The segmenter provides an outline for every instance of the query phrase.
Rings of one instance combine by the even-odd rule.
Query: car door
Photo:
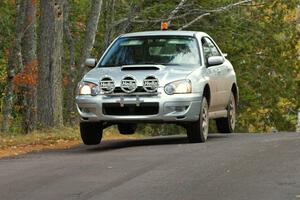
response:
[[[204,59],[207,67],[207,71],[209,75],[211,83],[215,89],[215,96],[210,100],[212,100],[211,105],[211,111],[222,109],[227,105],[228,97],[228,92],[227,81],[225,81],[226,77],[227,69],[226,62],[220,65],[210,66],[209,66],[207,62],[209,57],[214,56],[222,56],[222,54],[220,51],[211,39],[207,37],[203,37],[202,39],[202,43],[204,55]]]

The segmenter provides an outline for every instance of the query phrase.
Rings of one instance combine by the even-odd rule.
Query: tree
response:
[[[64,4],[64,36],[68,47],[69,57],[69,61],[67,71],[68,72],[64,79],[66,83],[65,100],[65,106],[66,110],[65,117],[67,123],[73,124],[76,120],[73,119],[75,108],[74,96],[75,88],[76,77],[75,56],[75,48],[74,39],[71,32],[70,27],[70,19],[69,15],[70,9],[70,4],[69,0],[66,0]],[[65,58],[67,57],[65,52]]]
[[[114,14],[115,0],[110,0],[108,1],[104,1],[104,17],[105,31],[103,45],[103,49],[105,50],[109,45],[111,41],[112,33],[112,27],[113,29],[112,23],[114,19]]]
[[[70,118],[71,124],[73,120],[71,117],[75,109],[74,99],[75,97],[75,93],[76,81],[82,76],[85,71],[85,61],[90,55],[95,42],[96,33],[97,33],[100,16],[101,14],[102,0],[95,0],[91,2],[90,9],[88,17],[86,24],[86,29],[85,33],[83,46],[80,50],[79,63],[74,67],[75,58],[73,52],[75,47],[74,46],[72,37],[71,33],[69,29],[68,17],[69,11],[68,6],[69,8],[69,2],[66,2],[65,6],[67,9],[67,15],[65,18],[65,23],[64,27],[65,27],[66,38],[68,46],[70,53],[70,75],[68,75],[68,88],[66,92],[66,102],[68,102],[67,109],[66,108],[67,113],[66,116]],[[77,73],[74,72],[77,71]]]
[[[62,66],[63,44],[63,0],[40,0],[41,13],[40,22],[41,33],[40,38],[40,45],[38,77],[38,118],[41,127],[59,127],[63,125],[63,106],[62,102],[63,98],[62,77],[62,72],[61,68]]]
[[[84,71],[85,65],[85,60],[89,57],[92,50],[94,44],[98,26],[99,21],[101,13],[102,1],[103,0],[93,0],[91,4],[91,8],[87,22],[87,25],[84,40],[84,45],[81,51],[81,54],[78,65],[78,70],[82,73],[79,73],[79,76],[83,76],[82,75],[85,70]]]
[[[26,1],[18,0],[16,3],[16,24],[15,39],[12,46],[10,50],[7,71],[7,82],[4,101],[3,110],[2,132],[8,132],[10,127],[10,122],[12,113],[13,105],[13,88],[14,84],[13,81],[17,71],[23,67],[23,65],[21,47],[22,38],[24,33],[23,27],[25,15],[26,5]]]
[[[235,67],[237,75],[240,92],[239,118],[237,127],[238,131],[249,132],[268,132],[275,128],[279,130],[294,130],[296,121],[294,113],[300,102],[297,103],[298,92],[296,78],[299,73],[299,60],[296,59],[296,48],[297,34],[295,28],[294,12],[297,1],[293,0],[284,2],[280,1],[275,1],[271,3],[265,3],[265,1],[257,1],[250,4],[246,7],[241,7],[223,15],[210,16],[191,27],[192,28],[202,27],[203,31],[207,32],[214,37],[223,51],[229,53],[229,58]]]
[[[37,118],[37,95],[36,87],[37,75],[37,66],[38,64],[36,52],[37,47],[36,24],[36,1],[26,0],[27,3],[26,8],[26,12],[24,22],[24,36],[22,40],[23,69],[21,69],[21,73],[14,78],[19,78],[21,81],[21,92],[22,98],[21,96],[22,102],[21,108],[22,118],[22,130],[24,133],[28,133],[34,130],[36,126]]]

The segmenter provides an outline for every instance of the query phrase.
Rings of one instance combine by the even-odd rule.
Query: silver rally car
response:
[[[79,81],[76,102],[81,119],[80,126],[81,136],[84,144],[89,145],[99,144],[101,140],[103,129],[112,125],[117,125],[121,134],[134,134],[138,123],[172,123],[186,127],[189,142],[206,142],[208,135],[209,119],[216,119],[217,129],[222,133],[230,133],[234,131],[236,120],[236,111],[238,100],[238,88],[234,68],[210,36],[203,32],[181,31],[152,31],[126,34],[118,37],[105,52],[99,61],[95,59],[86,59],[86,66],[93,68]]]

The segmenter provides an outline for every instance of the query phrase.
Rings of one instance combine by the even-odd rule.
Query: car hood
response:
[[[159,81],[159,85],[162,86],[173,81],[177,80],[184,79],[191,73],[200,66],[181,66],[167,65],[169,66],[161,65],[127,65],[129,66],[115,67],[96,67],[90,71],[84,76],[83,81],[86,81],[95,83],[99,83],[100,80],[105,77],[109,77],[113,79],[117,87],[121,85],[121,80],[126,76],[130,76],[136,79],[138,85],[141,86],[143,85],[143,81],[146,77],[151,76],[155,76]]]

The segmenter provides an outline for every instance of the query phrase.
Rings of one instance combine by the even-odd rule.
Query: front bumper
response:
[[[194,121],[198,120],[199,116],[200,109],[200,105],[202,97],[200,93],[190,94],[180,94],[168,95],[163,92],[159,90],[157,95],[149,96],[145,96],[141,94],[131,95],[116,95],[112,96],[100,95],[96,96],[84,95],[77,96],[76,99],[77,109],[80,115],[82,121],[91,122],[99,121],[115,123],[120,122],[132,122],[136,123],[141,122],[165,122],[178,123],[183,122]],[[132,107],[136,107],[138,108],[144,104],[150,104],[152,103],[158,105],[158,109],[156,114],[146,114],[144,116],[141,112],[137,115],[127,115],[107,114],[104,110],[103,105],[107,105],[111,104],[116,105],[120,105],[120,110],[125,107],[129,105]],[[143,108],[138,109],[143,111]]]

